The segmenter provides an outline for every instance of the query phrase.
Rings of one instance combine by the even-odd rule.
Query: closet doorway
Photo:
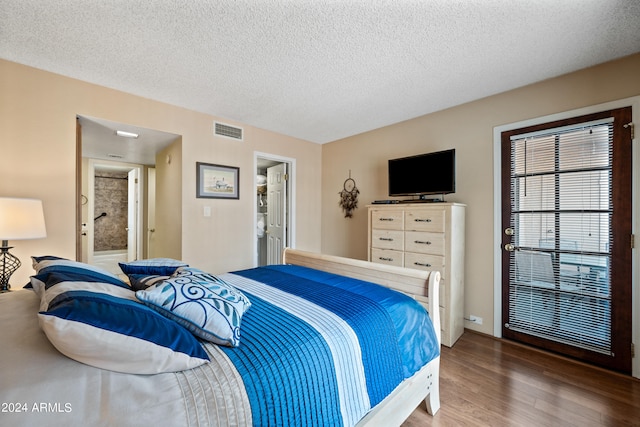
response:
[[[255,198],[255,243],[256,247],[254,264],[258,266],[281,263],[283,249],[288,246],[293,246],[293,225],[294,218],[292,214],[294,203],[294,178],[295,160],[278,156],[262,153],[255,153],[255,174],[254,181],[256,185]]]

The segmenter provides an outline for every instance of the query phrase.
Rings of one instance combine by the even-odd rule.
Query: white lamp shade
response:
[[[15,198],[4,198],[0,197],[0,240],[18,240],[42,238],[46,237],[46,231],[42,204],[42,200]]]

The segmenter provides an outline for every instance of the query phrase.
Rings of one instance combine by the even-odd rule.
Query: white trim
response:
[[[258,166],[258,158],[261,158],[288,164],[290,167],[287,172],[289,176],[288,185],[289,194],[287,195],[288,215],[288,222],[289,228],[288,232],[289,240],[286,245],[292,248],[296,248],[296,159],[268,153],[254,151],[254,164],[252,174],[254,185],[256,173]],[[257,222],[257,210],[256,208],[258,201],[257,191],[253,191],[253,205],[254,209],[252,230],[253,228],[253,251],[254,257],[253,265],[258,267],[258,242],[257,231],[255,225]]]
[[[502,305],[501,274],[502,270],[501,255],[501,217],[502,213],[501,186],[501,134],[506,131],[569,118],[629,106],[633,107],[632,118],[635,125],[640,125],[640,96],[632,97],[578,109],[494,127],[493,133],[494,167],[494,304],[494,336],[501,337]],[[634,248],[632,258],[632,341],[640,348],[640,288],[638,281],[639,274],[638,270],[640,263],[638,250]],[[633,211],[632,220],[632,233],[637,234],[640,223],[640,174],[640,155],[635,147],[636,137],[632,143],[633,154],[632,179],[632,207]],[[632,362],[632,373],[634,377],[640,378],[640,356],[636,356]]]

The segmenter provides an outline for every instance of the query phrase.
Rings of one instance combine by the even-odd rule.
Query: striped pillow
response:
[[[128,285],[115,275],[99,267],[67,259],[51,256],[43,256],[39,257],[32,257],[32,265],[37,274],[31,277],[30,283],[25,287],[30,287],[42,298],[46,282],[49,276],[54,273],[62,273],[82,280],[107,283],[121,287],[128,288]]]
[[[39,286],[42,292],[39,318],[40,326],[52,344],[62,353],[75,360],[96,367],[119,372],[139,374],[150,374],[179,371],[193,368],[209,361],[209,357],[196,338],[186,329],[137,301],[134,292],[124,284],[98,281],[92,272],[83,277],[80,270],[72,271],[45,271],[33,277],[34,289]]]
[[[146,289],[152,286],[170,278],[172,276],[158,275],[136,274],[130,274],[128,276],[131,288],[135,291],[142,290]]]

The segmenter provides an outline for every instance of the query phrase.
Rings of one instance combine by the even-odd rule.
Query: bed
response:
[[[438,299],[439,273],[405,269],[339,257],[285,249],[282,264],[210,276],[228,297],[226,286],[236,291],[220,311],[228,312],[235,332],[227,336],[205,323],[196,333],[179,312],[163,313],[162,308],[152,307],[149,299],[168,284],[192,279],[195,269],[181,267],[161,282],[137,293],[104,281],[110,281],[88,269],[81,277],[69,272],[42,273],[50,267],[39,269],[30,282],[34,290],[22,290],[0,295],[0,341],[3,346],[0,373],[0,424],[16,426],[45,425],[49,426],[98,425],[141,426],[345,425],[350,426],[399,425],[424,401],[431,415],[439,410],[439,320]],[[137,338],[138,330],[152,328],[159,339],[173,339],[171,346],[181,346],[174,336],[185,331],[185,343],[195,336],[198,350],[188,356],[173,350],[167,362],[165,348]],[[69,315],[82,304],[91,304],[91,314],[101,321],[121,323],[127,330],[123,334],[93,323],[75,335],[77,325],[88,326]],[[129,321],[130,311],[144,311],[144,320]],[[163,294],[162,303],[178,301]],[[426,307],[406,295],[422,298]]]

